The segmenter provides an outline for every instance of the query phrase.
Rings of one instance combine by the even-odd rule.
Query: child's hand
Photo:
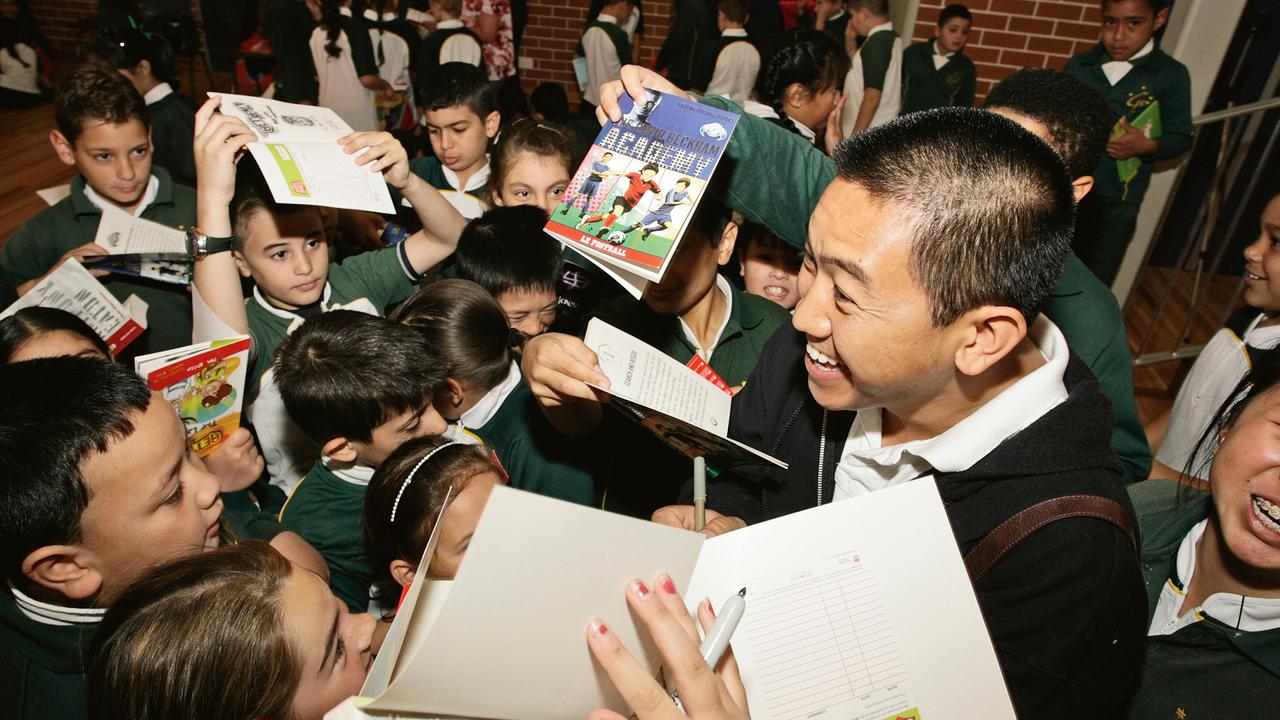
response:
[[[234,194],[235,184],[235,165],[241,152],[250,143],[258,140],[257,135],[240,120],[216,112],[222,100],[221,96],[215,95],[205,102],[196,113],[193,149],[197,173],[197,192],[200,197],[209,201],[229,205]]]
[[[842,124],[843,112],[846,96],[842,93],[836,96],[835,104],[827,119],[824,136],[824,143],[826,152],[829,156],[833,154],[837,145],[844,139]]]
[[[587,628],[589,649],[639,720],[749,720],[746,693],[732,651],[728,651],[714,669],[708,667],[699,652],[699,633],[670,577],[662,573],[654,580],[652,589],[636,578],[628,583],[626,593],[628,605],[650,633],[676,686],[684,711],[678,708],[668,692],[640,665],[603,620],[594,619]],[[706,632],[714,623],[714,614],[707,600],[698,605],[698,621]],[[606,709],[597,709],[588,716],[592,720],[623,720],[622,715]]]
[[[250,486],[260,477],[265,466],[264,461],[249,430],[241,427],[231,434],[209,455],[204,460],[206,468],[218,478],[221,492],[234,492],[242,490]]]
[[[599,392],[587,384],[588,382],[601,387],[609,387],[609,380],[600,369],[595,353],[579,338],[562,333],[545,333],[530,340],[523,350],[521,363],[523,372],[533,394],[544,407],[556,407],[580,400],[596,403],[600,402]]]
[[[1148,155],[1154,152],[1158,146],[1157,142],[1147,137],[1143,130],[1131,124],[1127,118],[1120,118],[1120,127],[1126,131],[1124,135],[1112,136],[1109,140],[1107,147],[1107,154],[1114,159],[1121,160]]]
[[[599,104],[596,111],[597,118],[602,125],[610,121],[616,122],[621,120],[622,114],[617,101],[625,92],[638,102],[644,101],[646,88],[678,96],[690,100],[691,96],[654,71],[640,66],[626,65],[621,68],[620,80],[607,82],[599,88]]]
[[[370,149],[354,159],[358,166],[367,166],[370,172],[382,172],[388,184],[402,191],[412,180],[414,176],[410,171],[407,153],[399,141],[388,132],[355,132],[338,140],[347,154],[354,154],[366,147]]]
[[[94,277],[101,277],[111,274],[108,270],[95,268],[86,262],[88,259],[109,255],[108,251],[92,242],[72,249],[63,254],[50,268],[45,274],[20,284],[16,289],[19,296],[24,295],[69,260],[73,259],[81,263]]]
[[[694,531],[695,521],[695,509],[693,505],[669,505],[658,509],[651,515],[651,521],[658,524]],[[701,532],[708,537],[712,537],[736,530],[746,528],[746,523],[741,518],[723,515],[709,508],[705,508],[705,515],[706,523]]]

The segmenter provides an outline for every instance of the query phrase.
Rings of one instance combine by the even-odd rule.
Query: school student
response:
[[[583,93],[583,114],[598,104],[597,90],[603,83],[618,79],[620,68],[632,62],[632,48],[626,34],[620,26],[628,19],[633,9],[632,0],[613,0],[604,5],[600,13],[586,28],[582,34],[577,47],[577,56],[585,58],[587,80]]]
[[[99,720],[199,720],[209,718],[292,718],[298,720],[321,720],[327,712],[360,690],[372,660],[376,622],[370,615],[349,613],[319,577],[260,543],[250,542],[167,563],[142,575],[111,607],[91,648],[87,700]]]
[[[416,104],[411,77],[420,37],[407,22],[400,20],[394,10],[395,3],[391,0],[375,0],[361,14],[367,25],[378,74],[388,85],[390,90],[376,105],[379,123],[378,127],[390,130],[410,130],[417,127]]]
[[[375,582],[393,581],[397,588],[409,586],[419,571],[425,571],[430,578],[449,580],[455,578],[492,488],[507,484],[505,467],[495,463],[489,448],[440,437],[428,437],[408,441],[387,458],[370,481],[364,507],[363,523],[364,541]],[[417,567],[447,496],[451,494],[448,512],[444,515],[438,544],[427,568]]]
[[[456,257],[457,278],[473,282],[490,294],[497,303],[510,326],[525,338],[534,337],[545,332],[556,322],[558,309],[557,286],[559,281],[562,250],[560,244],[543,230],[548,216],[540,208],[531,206],[497,207],[469,223],[459,239]]]
[[[435,156],[413,159],[410,163],[411,172],[436,189],[472,196],[474,202],[458,203],[459,210],[468,220],[480,215],[487,199],[484,192],[490,173],[488,153],[489,144],[497,134],[500,122],[495,93],[483,70],[467,63],[453,62],[439,66],[425,82],[420,100],[423,108],[423,120]]]
[[[443,434],[447,426],[433,402],[433,393],[444,384],[447,367],[438,349],[425,341],[421,333],[378,316],[346,310],[335,310],[311,317],[280,346],[274,366],[276,381],[289,415],[321,449],[322,456],[297,485],[281,511],[278,519],[317,549],[329,565],[332,591],[356,613],[368,607],[371,576],[361,541],[360,521],[366,487],[375,470],[399,445],[409,439]]]
[[[318,83],[318,104],[332,109],[356,131],[373,131],[379,129],[376,107],[376,95],[390,96],[392,90],[390,84],[379,75],[368,28],[361,19],[352,15],[351,0],[321,0],[321,14],[309,40],[309,46]]]
[[[833,131],[838,135],[839,127],[829,127],[832,114],[840,101],[840,87],[848,71],[849,59],[829,37],[817,31],[797,28],[783,35],[776,49],[766,58],[758,75],[752,98],[742,106],[745,112],[770,120],[804,137],[827,152],[834,150]]]
[[[844,100],[842,118],[842,136],[848,137],[872,127],[888,122],[899,114],[902,101],[902,43],[889,16],[888,0],[847,0],[851,18],[846,29],[846,48],[854,46],[853,35],[859,35],[866,38],[852,55],[852,64],[843,86]]]
[[[268,0],[262,23],[263,32],[270,42],[276,61],[276,66],[273,80],[274,98],[286,102],[315,104],[318,97],[318,87],[315,67],[310,48],[310,39],[319,16],[319,6],[312,0]]]
[[[1191,142],[1190,76],[1185,66],[1158,48],[1153,34],[1167,22],[1169,11],[1164,0],[1103,0],[1101,40],[1094,48],[1071,58],[1063,70],[1091,84],[1103,93],[1113,114],[1109,128],[1113,134],[1105,154],[1094,171],[1095,189],[1081,206],[1074,246],[1077,254],[1105,285],[1113,283],[1135,229],[1138,212],[1150,181],[1154,163],[1174,159],[1189,150]],[[1147,113],[1158,113],[1161,136],[1149,137],[1132,123]],[[1138,159],[1138,167],[1122,169],[1121,162]]]
[[[937,107],[973,105],[976,83],[976,66],[963,52],[967,43],[972,21],[968,8],[960,4],[949,4],[939,15],[933,39],[914,44],[903,52],[902,62],[903,82],[901,114]]]
[[[69,197],[37,214],[16,231],[0,249],[0,267],[21,295],[68,258],[86,258],[108,254],[93,243],[103,212],[125,212],[175,228],[187,229],[195,220],[195,193],[191,188],[174,184],[167,170],[152,165],[148,108],[134,87],[120,74],[95,65],[84,65],[65,78],[55,101],[55,127],[48,137],[61,162],[78,170]],[[191,303],[185,286],[164,286],[91,270],[115,297],[122,301],[135,294],[147,304],[148,329],[129,349],[140,354],[188,345],[191,341]]]
[[[575,156],[575,139],[569,130],[549,120],[528,118],[515,121],[504,129],[490,156],[490,172],[487,191],[489,203],[496,207],[530,205],[542,208],[546,215],[551,215],[566,198],[566,191],[576,167]]]
[[[799,251],[765,229],[738,216],[734,221],[739,223],[738,259],[740,275],[745,293],[759,296],[777,304],[785,310],[792,310],[799,301],[798,276],[802,257]]]
[[[483,55],[481,42],[474,32],[464,26],[459,18],[462,7],[462,0],[432,0],[429,4],[432,13],[438,20],[435,30],[421,40],[415,72],[419,83],[423,83],[439,66],[453,62],[460,62],[483,68]]]
[[[353,161],[382,172],[387,181],[413,203],[416,214],[431,234],[419,230],[397,246],[354,256],[331,267],[322,213],[312,206],[277,204],[253,163],[236,165],[236,151],[256,137],[244,123],[215,112],[221,100],[213,97],[197,114],[196,156],[200,191],[198,235],[205,237],[208,251],[195,265],[192,293],[198,298],[194,336],[203,341],[247,333],[252,338],[246,412],[257,433],[272,483],[287,492],[310,470],[319,450],[291,421],[275,388],[270,365],[281,342],[310,315],[338,308],[355,309],[378,315],[413,292],[419,275],[451,254],[464,221],[438,193],[410,172],[404,148],[387,133],[356,133],[343,139],[347,153],[370,148]],[[253,279],[253,289],[247,302],[241,286],[242,278]]]
[[[107,608],[149,567],[175,557],[218,547],[222,508],[218,482],[189,451],[183,425],[168,403],[123,365],[85,357],[51,357],[0,366],[0,462],[6,470],[6,480],[0,487],[0,534],[6,586],[0,593],[0,691],[5,698],[7,718],[88,718],[91,706],[85,700],[85,667],[88,647]]]
[[[1232,316],[1224,327],[1217,331],[1203,349],[1179,389],[1171,411],[1154,421],[1150,430],[1156,450],[1153,477],[1176,479],[1183,475],[1207,481],[1208,459],[1217,442],[1199,442],[1215,411],[1226,399],[1231,389],[1263,355],[1266,350],[1280,343],[1280,194],[1271,198],[1262,213],[1258,237],[1244,249],[1245,269],[1244,308]],[[1193,454],[1199,444],[1200,455]]]
[[[748,17],[747,0],[718,0],[717,5],[717,27],[722,31],[718,41],[708,43],[704,51],[698,75],[693,79],[693,88],[705,88],[704,93],[710,95],[723,95],[739,103],[746,101],[754,87],[761,63],[760,54],[748,36],[745,27]]]
[[[840,45],[841,49],[847,53],[846,39],[846,30],[850,17],[847,9],[845,0],[818,0],[815,4],[814,23],[814,29],[827,33],[834,40]]]
[[[192,147],[196,106],[190,98],[176,91],[177,75],[172,52],[166,40],[158,35],[147,35],[132,27],[106,28],[98,33],[90,47],[91,54],[117,70],[132,83],[147,104],[150,121],[154,164],[166,169],[176,182],[190,186],[195,184],[195,171]]]

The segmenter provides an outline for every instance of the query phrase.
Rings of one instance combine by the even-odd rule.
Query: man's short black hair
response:
[[[3,555],[4,575],[16,583],[25,584],[21,569],[22,560],[39,547],[77,543],[81,538],[81,520],[92,492],[81,473],[81,466],[90,455],[105,452],[109,445],[132,435],[137,420],[148,408],[152,396],[143,380],[122,365],[94,358],[63,356],[0,366],[0,463],[5,478],[0,484],[0,551]]]
[[[954,3],[946,6],[940,14],[937,23],[937,27],[942,27],[953,18],[960,18],[972,22],[972,16],[970,10],[964,4]]]
[[[86,64],[74,70],[59,86],[55,99],[55,120],[57,129],[73,145],[87,125],[94,122],[103,122],[115,125],[136,119],[149,129],[150,123],[148,111],[144,100],[131,83],[118,72],[96,64]]]
[[[274,379],[291,419],[315,442],[322,444],[339,437],[369,443],[376,428],[397,415],[421,409],[430,402],[433,391],[446,380],[444,363],[418,331],[377,316],[346,310],[334,310],[311,317],[280,346],[274,364]]]
[[[989,110],[1003,108],[1031,118],[1045,126],[1050,136],[1050,144],[1061,157],[1073,179],[1092,175],[1106,148],[1111,128],[1111,114],[1106,100],[1098,90],[1084,81],[1065,73],[1050,69],[1025,68],[1015,72],[996,85],[987,96],[983,107]]]
[[[1075,229],[1072,183],[1059,156],[1040,139],[1004,117],[983,110],[950,107],[909,114],[843,141],[833,157],[840,178],[856,183],[878,201],[891,204],[901,213],[901,221],[913,235],[910,274],[928,297],[934,326],[944,328],[969,310],[992,302],[1017,308],[1030,323],[1059,276]]]
[[[457,277],[478,284],[495,298],[507,291],[538,290],[554,290],[559,276],[561,244],[542,230],[547,220],[546,212],[536,206],[495,207],[468,223],[459,237],[456,253]]]
[[[487,74],[478,67],[462,62],[451,62],[440,65],[423,82],[423,92],[419,103],[425,110],[432,111],[461,106],[468,108],[482,120],[497,110],[496,93],[489,81]]]
[[[887,16],[889,12],[889,4],[888,0],[848,0],[846,4],[849,10],[856,11],[860,9],[864,9],[875,16]]]

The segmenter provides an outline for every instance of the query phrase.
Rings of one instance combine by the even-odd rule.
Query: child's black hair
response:
[[[478,67],[462,62],[443,63],[427,78],[423,81],[423,93],[418,103],[427,111],[441,110],[453,107],[463,106],[475,113],[482,121],[497,109],[496,94],[489,81],[485,72]]]
[[[491,198],[497,197],[512,166],[522,153],[528,153],[541,157],[552,158],[562,163],[568,176],[575,170],[575,139],[567,129],[550,122],[523,118],[513,123],[502,131],[490,154],[490,173],[487,190]]]
[[[319,209],[314,206],[280,203],[275,200],[263,175],[255,162],[238,162],[234,194],[228,210],[232,224],[234,250],[243,251],[247,236],[248,222],[256,212],[265,211],[274,216],[288,215],[302,212],[319,213]]]
[[[341,17],[342,0],[320,0],[321,14],[319,26],[326,30],[326,42],[324,48],[328,56],[334,58],[340,57],[342,50],[337,41],[343,31]]]
[[[1091,175],[1106,149],[1111,127],[1111,112],[1103,95],[1091,85],[1073,76],[1051,69],[1024,68],[1010,75],[995,86],[986,97],[983,107],[988,110],[1003,108],[1028,117],[1044,125],[1050,136],[1050,144],[1061,157],[1073,179]]]
[[[954,3],[946,6],[939,15],[937,22],[937,27],[944,27],[951,19],[960,18],[966,20],[972,23],[972,15],[968,7],[962,4]]]
[[[152,396],[144,381],[122,365],[83,357],[54,357],[0,366],[0,463],[6,478],[0,485],[0,553],[5,577],[20,586],[26,585],[20,565],[31,552],[43,546],[73,544],[81,540],[81,520],[92,493],[80,471],[85,460],[93,454],[105,452],[110,445],[134,434],[137,420],[148,409]]]
[[[0,364],[7,364],[18,350],[32,340],[49,332],[66,331],[80,336],[87,340],[107,358],[111,358],[111,352],[105,341],[80,318],[69,312],[55,308],[29,307],[18,310],[15,314],[0,320]]]
[[[418,331],[380,317],[347,310],[334,310],[311,317],[280,346],[274,364],[274,378],[289,415],[313,441],[323,444],[337,437],[368,443],[374,430],[389,419],[404,413],[423,409],[431,402],[432,392],[446,380],[446,367],[437,351]]]
[[[495,469],[485,447],[480,445],[454,444],[444,437],[425,437],[407,441],[389,456],[375,472],[365,492],[363,515],[363,531],[366,554],[375,584],[383,586],[392,581],[389,564],[396,559],[416,564],[422,556],[450,487],[456,497],[476,475]],[[434,451],[429,460],[419,465],[421,461]],[[418,568],[416,572],[425,573],[428,568]],[[394,508],[395,520],[390,519]]]
[[[561,248],[559,242],[543,231],[548,215],[538,206],[495,207],[468,223],[459,237],[456,253],[458,279],[473,281],[495,298],[507,291],[554,290],[559,277]]]
[[[805,28],[797,28],[782,34],[775,49],[764,61],[757,76],[754,93],[758,101],[772,107],[780,118],[785,118],[784,105],[786,90],[793,84],[799,83],[811,94],[842,86],[850,64],[848,55],[832,37],[824,32]]]
[[[847,0],[847,6],[850,11],[865,10],[875,16],[881,17],[889,15],[889,0]]]
[[[511,76],[502,81],[499,85],[496,95],[496,101],[501,120],[501,124],[505,127],[529,115],[529,101],[516,76]]]
[[[1167,7],[1167,0],[1138,0],[1147,5],[1154,15]],[[1108,5],[1116,0],[1100,0],[1100,7],[1104,12]]]
[[[178,80],[174,55],[168,41],[160,34],[149,34],[129,25],[112,25],[99,30],[90,47],[90,53],[117,70],[132,70],[145,59],[151,67],[151,74],[159,80],[168,83],[176,88]]]
[[[461,279],[448,279],[432,283],[402,305],[392,319],[417,330],[440,356],[450,378],[470,385],[478,391],[485,391],[500,384],[509,372],[515,349],[520,343],[520,334],[509,326],[506,316],[496,299],[477,284]]]
[[[150,121],[145,101],[130,82],[119,73],[95,64],[85,64],[75,69],[60,85],[55,100],[55,125],[69,143],[74,144],[87,124],[94,122],[103,122],[115,125],[126,123],[131,120],[138,120],[145,128],[150,129]]]
[[[568,98],[562,86],[557,83],[543,82],[534,88],[529,97],[530,106],[533,111],[538,113],[544,118],[554,120],[569,115],[569,103]]]
[[[747,19],[749,8],[746,0],[717,0],[716,6],[718,11],[724,14],[727,20],[736,23],[745,23]]]

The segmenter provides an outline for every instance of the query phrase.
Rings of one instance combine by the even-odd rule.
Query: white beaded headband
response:
[[[395,498],[390,515],[390,522],[394,523],[399,503],[405,491],[421,467],[437,453],[444,449],[454,445],[463,445],[464,443],[457,441],[450,441],[434,449],[417,462],[406,477],[401,486]]]

